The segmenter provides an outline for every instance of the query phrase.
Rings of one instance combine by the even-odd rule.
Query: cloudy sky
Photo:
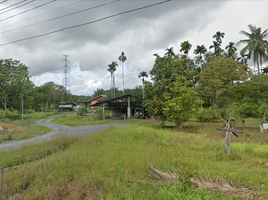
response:
[[[137,77],[141,71],[145,71],[149,74],[154,62],[154,52],[164,56],[166,48],[174,47],[175,53],[179,53],[181,42],[188,40],[192,45],[190,56],[197,45],[204,44],[207,48],[211,45],[213,40],[212,36],[218,31],[224,32],[223,48],[230,42],[237,42],[245,37],[238,33],[242,30],[248,31],[248,25],[252,23],[263,30],[268,28],[267,17],[268,0],[173,0],[169,1],[161,0],[0,0],[0,59],[12,58],[26,64],[30,69],[31,80],[38,86],[50,81],[61,84],[63,79],[62,70],[64,55],[68,55],[70,63],[70,89],[72,94],[79,95],[92,95],[97,88],[110,89],[110,75],[106,68],[112,61],[116,61],[119,66],[115,73],[116,87],[122,90],[122,71],[121,64],[118,58],[123,50],[128,58],[124,64],[125,74],[125,88],[133,88],[137,85],[141,85],[141,80]]]

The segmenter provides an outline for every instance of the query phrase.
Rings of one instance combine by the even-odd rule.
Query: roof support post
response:
[[[103,120],[105,120],[105,104],[103,102]]]
[[[131,117],[131,113],[130,102],[130,95],[128,98],[128,119],[132,118]]]

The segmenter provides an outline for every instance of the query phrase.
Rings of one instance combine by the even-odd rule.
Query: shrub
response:
[[[196,116],[197,120],[201,122],[205,122],[214,121],[218,119],[220,115],[218,113],[215,109],[211,108],[205,109],[206,108],[202,108],[200,109],[196,112]]]

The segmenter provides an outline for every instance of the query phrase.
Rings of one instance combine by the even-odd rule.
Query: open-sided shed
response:
[[[124,119],[133,117],[136,109],[144,110],[143,109],[142,103],[143,99],[133,95],[128,94],[114,98],[98,102],[92,105],[93,106],[103,106],[103,110],[104,112],[106,108],[107,109],[110,111],[112,111],[112,118],[115,119]]]

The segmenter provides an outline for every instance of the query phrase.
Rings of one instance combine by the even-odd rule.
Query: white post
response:
[[[130,95],[128,98],[128,119],[132,118],[131,117],[131,113],[130,102]]]
[[[227,148],[228,155],[230,155],[231,147],[231,133],[228,131],[226,131],[226,150]]]

